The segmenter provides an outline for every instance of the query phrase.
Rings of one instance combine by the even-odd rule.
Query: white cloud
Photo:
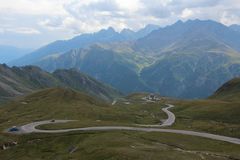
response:
[[[126,11],[130,12],[134,12],[138,11],[138,10],[143,8],[143,4],[138,0],[116,0],[117,3],[119,7],[120,8]]]
[[[24,34],[29,35],[40,34],[41,32],[33,28],[21,27],[13,27],[15,28],[11,27],[7,27],[9,28],[0,28],[0,33],[6,33],[11,32],[9,33]]]
[[[8,0],[4,1],[1,1],[0,4],[0,11],[9,14],[9,13],[16,14],[36,15],[52,15],[50,16],[57,15],[65,15],[66,13],[63,7],[63,4],[67,1],[63,0],[16,0]]]
[[[61,25],[63,20],[58,18],[53,18],[51,19],[47,18],[43,20],[40,20],[38,23],[40,26],[49,30],[52,31],[56,30],[61,29]]]
[[[185,8],[182,12],[182,13],[180,17],[186,19],[184,18],[188,18],[194,15],[194,13],[191,9]]]
[[[235,24],[239,24],[240,20],[240,11],[238,11],[238,14],[233,14],[226,11],[224,11],[221,17],[220,22],[225,24],[228,25]]]
[[[76,34],[88,32],[93,32],[111,26],[119,30],[126,28],[138,29],[150,23],[154,23],[164,26],[173,23],[178,20],[181,19],[185,20],[190,18],[193,19],[197,18],[202,19],[210,19],[218,21],[228,25],[235,23],[240,24],[240,5],[239,0],[159,0],[11,0],[3,1],[0,1],[0,33],[3,34],[11,33],[12,39],[15,40],[12,33],[20,34],[28,36],[31,35],[39,35],[41,38],[41,43],[45,39],[46,43],[55,39],[62,39],[74,36]],[[33,43],[39,44],[37,38]]]
[[[0,34],[4,33],[4,29],[0,28]]]
[[[18,28],[10,29],[6,30],[9,31],[14,32],[20,34],[40,34],[40,31],[37,30],[33,28],[29,28],[23,27],[22,28]]]

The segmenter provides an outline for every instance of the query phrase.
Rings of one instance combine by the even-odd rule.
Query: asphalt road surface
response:
[[[174,105],[168,104],[167,105],[168,107],[162,109],[162,111],[166,113],[168,117],[168,119],[164,120],[162,124],[150,125],[138,125],[136,126],[147,127],[165,127],[173,125],[175,121],[175,115],[170,111],[168,110],[174,107]]]
[[[9,133],[19,134],[38,133],[62,133],[76,131],[117,131],[115,130],[124,131],[133,131],[152,132],[156,132],[171,133],[195,136],[212,139],[215,140],[223,141],[235,144],[240,144],[240,139],[225,136],[217,135],[201,132],[190,131],[184,130],[167,129],[155,128],[150,128],[153,127],[160,127],[171,126],[175,121],[175,116],[171,111],[167,110],[175,106],[172,105],[168,105],[168,107],[161,109],[168,115],[168,119],[161,124],[159,125],[143,125],[146,127],[137,127],[117,126],[108,126],[90,127],[80,128],[66,129],[50,130],[46,130],[36,129],[37,126],[48,124],[65,123],[70,122],[75,120],[57,120],[53,121],[49,120],[30,123],[22,126],[18,127],[18,131],[14,132],[9,132],[9,128],[7,131]]]

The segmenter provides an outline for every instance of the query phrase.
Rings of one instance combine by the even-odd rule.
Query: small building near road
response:
[[[154,101],[160,100],[159,95],[153,94],[149,94],[146,98],[147,100]]]

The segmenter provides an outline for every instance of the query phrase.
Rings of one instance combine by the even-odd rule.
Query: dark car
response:
[[[20,130],[15,126],[9,129],[10,132],[16,132]]]

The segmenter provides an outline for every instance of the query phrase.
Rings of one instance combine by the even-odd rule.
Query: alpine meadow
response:
[[[240,5],[239,0],[197,0],[193,1],[179,0],[63,0],[9,0],[0,2],[0,160],[148,160],[240,160]]]

